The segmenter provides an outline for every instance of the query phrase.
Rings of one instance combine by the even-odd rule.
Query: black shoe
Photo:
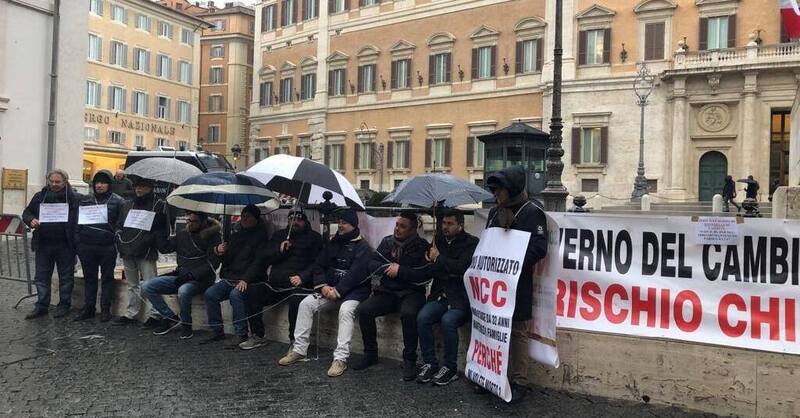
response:
[[[61,318],[65,317],[69,313],[69,309],[71,309],[67,306],[57,306],[53,314],[53,318]]]
[[[377,355],[365,354],[359,362],[355,362],[351,367],[352,369],[357,371],[359,370],[363,370],[369,367],[378,363],[378,359]]]
[[[73,320],[77,322],[78,321],[83,321],[94,317],[95,315],[95,311],[90,309],[83,309],[80,314],[76,316]]]
[[[457,370],[448,368],[449,367],[444,366],[437,372],[433,379],[433,384],[440,386],[444,386],[449,384],[456,380],[458,380],[459,376]]]
[[[100,321],[103,322],[107,322],[111,320],[112,316],[110,310],[110,308],[104,308],[101,310]]]
[[[119,326],[134,324],[138,322],[137,320],[123,315],[123,316],[118,317],[112,321],[112,325]]]
[[[421,368],[419,372],[416,377],[416,382],[423,384],[431,382],[436,372],[435,368],[430,364],[424,364]]]
[[[183,325],[180,333],[179,338],[182,340],[187,340],[192,338],[193,336],[193,330],[191,326],[192,325]]]
[[[417,376],[418,372],[418,368],[416,360],[404,360],[403,374],[402,377],[404,381],[410,381],[414,380]]]
[[[171,319],[162,319],[160,326],[154,329],[153,332],[154,335],[165,335],[169,333],[180,326],[180,321]]]
[[[154,330],[158,328],[162,325],[162,319],[151,317],[150,317],[142,324],[141,328],[144,329],[150,329]]]
[[[40,307],[35,307],[30,313],[25,316],[25,319],[28,320],[35,319],[43,316],[47,316],[48,310]]]
[[[202,345],[214,343],[219,341],[223,341],[225,339],[225,335],[226,334],[223,333],[219,334],[215,334],[201,341],[200,344]]]

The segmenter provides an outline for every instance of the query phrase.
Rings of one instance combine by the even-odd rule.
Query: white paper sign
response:
[[[106,204],[100,204],[96,205],[79,206],[79,217],[78,224],[82,225],[91,224],[104,224],[108,223],[108,213]]]
[[[521,273],[530,233],[516,230],[505,230],[501,228],[491,228],[483,231],[469,267],[464,275],[464,282],[470,301],[472,316],[472,331],[465,372],[467,378],[509,403],[512,397],[510,384],[508,379],[509,351],[512,338],[512,319],[515,307],[517,285]]]
[[[152,211],[141,210],[131,209],[128,213],[123,227],[145,230],[146,231],[150,231],[152,227],[156,213]]]
[[[64,203],[41,203],[39,210],[39,223],[63,223],[68,222],[69,210],[68,204]]]
[[[695,227],[695,245],[736,245],[739,240],[739,228],[735,217],[699,217]]]

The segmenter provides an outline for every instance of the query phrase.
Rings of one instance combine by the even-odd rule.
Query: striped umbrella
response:
[[[216,172],[198,175],[190,178],[168,196],[166,201],[171,205],[186,210],[221,215],[238,215],[245,206],[252,204],[270,209],[278,209],[279,203],[274,193],[264,187],[264,185],[254,178],[244,175],[225,172]]]
[[[318,204],[324,202],[322,195],[326,191],[330,191],[333,195],[332,202],[340,206],[346,206],[363,209],[364,205],[353,186],[344,176],[324,165],[305,158],[281,154],[277,154],[262,160],[243,173],[264,183],[267,188],[275,192],[292,196],[298,199],[299,203],[310,204]]]

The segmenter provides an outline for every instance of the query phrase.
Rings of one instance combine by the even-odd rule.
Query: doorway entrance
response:
[[[773,110],[771,114],[770,160],[769,181],[769,194],[771,195],[774,189],[778,186],[788,186],[789,162],[789,155],[790,133],[791,115],[789,110]]]
[[[721,152],[715,151],[711,151],[704,154],[701,158],[699,164],[699,201],[712,201],[714,194],[721,194],[724,184],[725,177],[727,176],[728,167],[727,158]]]

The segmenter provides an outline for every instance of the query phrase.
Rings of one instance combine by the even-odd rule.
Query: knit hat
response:
[[[350,208],[344,208],[337,211],[338,218],[342,221],[347,223],[354,227],[358,227],[359,222],[358,217],[356,211]]]
[[[241,212],[242,216],[246,213],[250,213],[253,217],[258,218],[261,216],[261,212],[259,208],[255,205],[253,204],[249,204],[243,208]]]
[[[113,183],[113,175],[107,170],[100,170],[93,176],[92,183],[93,185],[98,182],[102,183],[111,184]]]

